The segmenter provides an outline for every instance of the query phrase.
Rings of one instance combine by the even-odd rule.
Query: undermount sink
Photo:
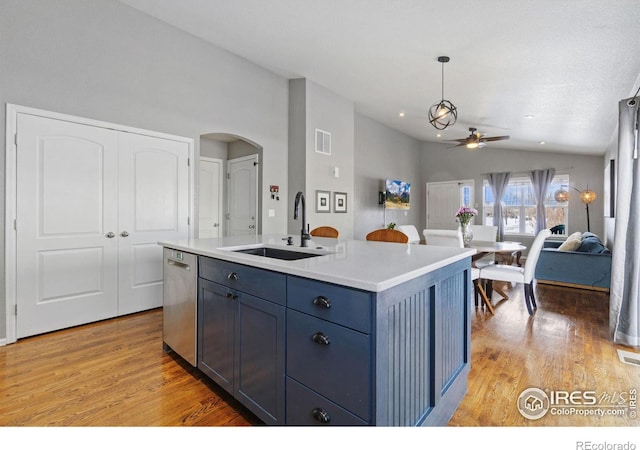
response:
[[[324,255],[329,253],[315,253],[301,252],[292,250],[288,250],[270,247],[260,246],[261,247],[241,248],[243,249],[231,250],[235,252],[248,254],[283,260],[296,260],[315,257]]]

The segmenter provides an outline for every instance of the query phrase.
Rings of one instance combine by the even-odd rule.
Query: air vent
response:
[[[315,151],[322,154],[331,155],[331,133],[319,129],[315,129]]]
[[[626,351],[618,349],[617,351],[619,356],[620,361],[626,364],[634,365],[640,367],[640,354]]]

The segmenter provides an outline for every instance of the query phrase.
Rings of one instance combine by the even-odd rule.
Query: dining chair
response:
[[[338,238],[339,236],[339,232],[336,228],[329,226],[322,226],[314,228],[312,231],[311,229],[310,235],[315,237],[319,237]]]
[[[398,230],[385,228],[381,229],[375,230],[366,235],[366,240],[369,241],[397,242],[398,243],[408,243],[409,237],[404,233]]]
[[[478,225],[472,224],[470,227],[473,234],[472,242],[474,241],[493,242],[497,242],[497,231],[498,227],[493,225]],[[495,253],[492,253],[476,260],[475,263],[476,267],[483,267],[487,265],[495,264],[496,260]]]
[[[471,269],[471,277],[474,287],[474,298],[475,306],[478,307],[478,295],[481,297],[488,310],[493,314],[495,314],[494,307],[489,299],[483,284],[480,279],[481,272],[479,268],[473,267]]]
[[[415,226],[413,225],[401,225],[397,227],[397,229],[407,235],[409,239],[409,243],[412,244],[419,244],[420,242],[420,237],[418,232]]]
[[[427,245],[458,247],[463,248],[464,246],[461,230],[428,229],[424,229],[423,234]]]
[[[473,240],[493,242],[496,242],[497,238],[497,231],[498,227],[494,225],[481,225],[471,224],[470,227],[473,234]]]
[[[529,314],[532,315],[534,310],[537,306],[534,293],[533,285],[535,270],[545,239],[551,235],[550,229],[544,229],[537,234],[526,258],[524,267],[519,267],[511,265],[494,264],[480,268],[480,278],[487,280],[508,282],[515,283],[523,283],[524,287],[525,302]]]

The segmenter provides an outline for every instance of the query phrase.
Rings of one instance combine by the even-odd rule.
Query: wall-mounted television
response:
[[[385,208],[393,209],[410,210],[410,191],[411,187],[410,183],[398,180],[386,179],[385,182]]]

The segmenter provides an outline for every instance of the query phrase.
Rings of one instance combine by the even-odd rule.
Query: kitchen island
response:
[[[403,426],[446,425],[466,391],[470,362],[470,299],[472,288],[470,273],[473,250],[431,246],[321,238],[314,238],[303,248],[298,237],[288,240],[285,234],[169,242],[160,242],[163,247],[198,255],[197,367],[246,406],[268,425],[338,425]]]

